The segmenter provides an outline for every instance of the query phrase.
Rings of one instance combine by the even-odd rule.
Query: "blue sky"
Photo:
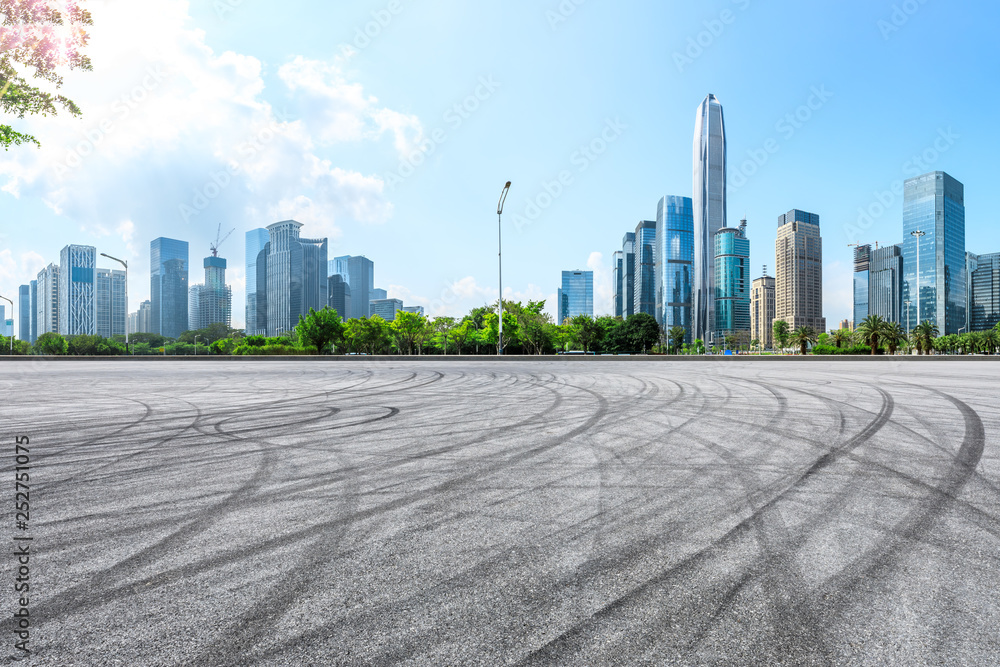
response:
[[[376,261],[376,285],[430,313],[459,315],[496,297],[496,201],[504,181],[513,181],[504,223],[504,284],[507,297],[554,299],[562,269],[594,268],[597,313],[610,311],[610,260],[624,233],[655,214],[657,200],[665,194],[690,196],[695,109],[712,92],[725,107],[729,148],[729,224],[747,215],[755,277],[766,263],[773,270],[777,215],[796,207],[820,214],[825,246],[825,313],[831,327],[851,314],[851,242],[900,242],[903,199],[892,191],[905,178],[940,168],[966,184],[968,250],[1000,251],[989,194],[996,179],[999,50],[992,32],[1000,17],[997,4],[967,0],[853,0],[818,3],[721,0],[700,3],[581,0],[287,2],[278,9],[263,0],[91,0],[93,73],[70,72],[64,91],[82,105],[84,118],[30,119],[17,124],[40,137],[43,149],[19,147],[0,156],[0,294],[12,295],[68,243],[97,245],[99,251],[131,258],[130,310],[148,296],[149,241],[161,235],[191,242],[192,283],[201,281],[201,262],[219,226],[238,230],[222,247],[234,288],[235,324],[244,322],[243,232],[288,217],[305,222],[304,235],[330,237],[330,255],[363,254]]]

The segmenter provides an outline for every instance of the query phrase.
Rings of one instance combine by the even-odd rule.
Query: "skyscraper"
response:
[[[328,280],[329,306],[337,311],[343,321],[346,321],[350,316],[352,298],[350,285],[348,284],[345,276],[338,273],[329,276]]]
[[[582,314],[593,316],[593,271],[562,271],[562,285],[558,292],[558,324],[562,324],[567,320]]]
[[[793,210],[780,217],[776,245],[776,257],[777,265],[775,287],[776,292],[775,319],[786,321],[793,331],[804,326],[810,327],[818,333],[826,332],[826,322],[823,316],[823,291],[822,242],[818,215],[798,210]]]
[[[969,298],[970,321],[969,326],[969,331],[986,331],[995,327],[1000,320],[1000,253],[994,253],[975,256],[975,262],[971,266],[971,286]]]
[[[300,237],[301,222],[286,220],[268,226],[270,239],[266,246],[266,260],[258,259],[258,291],[261,280],[261,268],[263,264],[266,272],[266,328],[268,336],[276,336],[283,332],[292,330],[297,324],[300,316],[308,313],[310,308],[319,310],[328,304],[327,259],[327,239],[306,239]],[[258,327],[262,319],[262,302],[258,299]]]
[[[30,308],[29,312],[30,324],[30,336],[29,340],[32,344],[37,340],[38,334],[38,297],[37,280],[33,280],[29,282],[30,288]]]
[[[749,262],[750,252],[750,243],[746,235],[746,220],[742,220],[739,228],[724,227],[716,232],[714,237],[715,303],[715,322],[712,339],[716,345],[721,345],[726,336],[746,334],[745,343],[749,343],[749,335],[751,330]]]
[[[129,320],[128,325],[130,334],[137,333],[151,333],[151,301],[147,300],[141,303],[138,311],[129,314]]]
[[[922,321],[929,321],[938,327],[941,335],[956,334],[966,325],[967,291],[966,265],[964,185],[944,172],[937,171],[907,180],[904,185],[903,238],[904,281],[903,288],[903,301],[910,301],[908,316],[913,326]],[[914,236],[915,231],[924,235]],[[919,278],[916,270],[919,263]]]
[[[710,94],[697,109],[694,139],[693,184],[694,267],[693,302],[694,337],[707,341],[706,333],[710,331],[715,321],[714,310],[715,300],[713,256],[714,233],[727,225],[727,195],[726,191],[727,149],[723,108],[715,96]]]
[[[96,298],[97,316],[96,327],[97,335],[107,338],[117,335],[125,335],[127,326],[127,310],[125,272],[121,270],[97,269],[96,274]]]
[[[50,264],[37,274],[36,323],[37,321],[36,338],[46,333],[59,332],[59,283],[60,267],[56,264]]]
[[[24,341],[30,342],[31,318],[31,290],[30,285],[19,285],[18,302],[18,339]]]
[[[634,272],[634,298],[633,313],[646,313],[655,317],[656,311],[655,259],[656,221],[642,221],[637,225],[635,233]]]
[[[869,283],[871,255],[871,246],[866,244],[855,247],[854,252],[853,295],[853,321],[859,325],[869,314]]]
[[[380,300],[384,300],[388,298],[387,291],[379,288],[375,288],[370,291],[370,301]]]
[[[151,332],[170,338],[177,338],[188,329],[188,242],[161,237],[151,241],[151,259],[150,263],[151,281]]]
[[[97,333],[96,322],[97,313],[96,292],[96,248],[91,246],[69,245],[63,248],[60,255],[58,332],[64,336],[93,335]]]
[[[775,278],[767,276],[767,269],[765,266],[763,276],[753,281],[751,289],[751,339],[758,341],[763,349],[773,349],[773,323],[775,319]]]
[[[636,238],[634,232],[628,232],[623,236],[622,252],[623,260],[622,283],[620,290],[623,297],[622,314],[623,319],[635,314],[635,305],[634,301],[635,287],[635,244]]]
[[[245,238],[246,284],[246,300],[245,309],[246,331],[247,335],[264,335],[266,331],[266,324],[259,326],[257,317],[258,301],[258,292],[266,293],[266,281],[259,283],[257,264],[259,256],[264,249],[270,238],[267,229],[258,228],[246,232]]]
[[[378,299],[370,301],[370,316],[373,317],[377,315],[386,321],[391,322],[395,320],[397,312],[403,310],[403,302],[398,299]]]
[[[206,328],[211,325],[221,323],[231,328],[232,316],[232,294],[231,289],[226,283],[225,274],[227,266],[226,259],[214,256],[204,258],[205,280],[204,284],[192,286],[189,290],[189,306],[188,325],[191,330],[197,330]]]
[[[905,324],[901,319],[904,315],[902,303],[903,267],[902,249],[900,245],[892,245],[875,249],[870,255],[868,290],[868,314],[881,316],[886,322]],[[856,327],[860,320],[855,320]]]
[[[677,325],[686,329],[685,343],[693,342],[692,313],[692,289],[694,250],[693,227],[693,203],[690,197],[668,196],[659,201],[657,213],[654,253],[655,315],[658,323],[666,332]]]
[[[363,256],[346,256],[334,258],[339,272],[346,264],[347,270],[346,278],[351,290],[351,304],[350,319],[357,319],[369,316],[370,303],[374,286],[374,265],[372,261]]]
[[[622,275],[624,258],[622,251],[614,251],[612,258],[612,275],[614,294],[614,317],[623,317],[623,302],[624,296],[622,292]]]

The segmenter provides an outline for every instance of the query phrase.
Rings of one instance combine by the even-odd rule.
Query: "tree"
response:
[[[1000,332],[996,329],[993,329],[983,332],[983,338],[985,346],[985,351],[992,356],[1000,345]]]
[[[806,355],[809,344],[817,342],[818,336],[816,331],[812,328],[808,326],[801,326],[791,336],[791,343],[799,347],[802,355]]]
[[[515,314],[511,312],[505,307],[503,315],[503,346],[505,349],[516,344],[519,333],[519,326],[517,318]],[[499,327],[499,321],[496,312],[488,312],[484,318],[484,322],[485,326],[482,330],[482,342],[494,346],[498,345]]]
[[[551,343],[551,330],[549,326],[552,322],[551,316],[544,312],[545,300],[540,301],[529,301],[528,305],[522,308],[516,313],[521,337],[523,342],[532,354],[541,355]]]
[[[51,332],[47,332],[38,337],[34,345],[35,349],[45,355],[66,355],[68,351],[68,343],[64,337],[57,333]]]
[[[584,314],[580,314],[570,319],[570,323],[577,343],[582,347],[584,352],[589,352],[592,346],[600,343],[603,332],[602,328],[590,315]]]
[[[47,82],[58,89],[64,81],[57,72],[57,68],[92,70],[90,59],[81,53],[89,39],[84,27],[92,24],[91,14],[80,6],[84,0],[0,0],[0,12],[3,16],[3,28],[0,35],[0,109],[22,120],[26,114],[56,115],[60,106],[72,115],[81,116],[81,111],[77,105],[66,97],[49,93],[29,84],[17,71],[16,64],[34,69],[33,76]],[[0,124],[0,144],[6,148],[24,143],[41,144],[35,137],[15,131],[11,126]]]
[[[843,344],[849,341],[851,337],[851,332],[846,329],[840,329],[833,332],[831,336],[837,349],[842,349]]]
[[[463,347],[476,330],[474,321],[470,318],[466,318],[457,326],[452,331],[452,338],[455,342],[458,350],[458,354],[461,355]]]
[[[773,322],[772,329],[775,342],[778,346],[779,349],[783,350],[787,347],[791,334],[791,330],[789,324],[783,320],[777,320]]]
[[[687,333],[683,326],[673,326],[668,333],[668,341],[671,353],[675,355],[679,353],[681,347],[683,346]]]
[[[24,356],[30,354],[31,350],[31,344],[26,341],[15,339],[12,337],[0,337],[0,356]]]
[[[306,347],[315,347],[318,354],[322,354],[325,349],[332,344],[339,343],[343,339],[344,326],[340,316],[335,309],[325,307],[318,312],[312,307],[306,316],[300,315],[299,321],[295,329],[299,342]]]
[[[900,346],[906,341],[907,336],[904,327],[898,323],[892,322],[886,322],[883,327],[882,334],[882,341],[888,348],[889,355],[895,355]]]
[[[923,354],[929,354],[934,345],[934,342],[940,333],[938,327],[927,319],[916,326],[913,330],[912,334],[919,351]]]
[[[660,341],[660,328],[655,318],[647,313],[637,313],[626,319],[627,335],[634,350],[646,352],[655,346]]]
[[[444,354],[447,355],[448,349],[448,343],[452,332],[456,325],[455,318],[441,316],[434,319],[431,325],[434,332],[440,336],[443,346]]]
[[[861,338],[863,344],[871,349],[871,355],[876,355],[885,336],[885,330],[886,322],[880,315],[869,315],[858,326],[856,330],[857,335]]]
[[[397,346],[401,352],[405,349],[407,354],[412,355],[414,345],[422,342],[428,324],[426,318],[418,313],[399,311],[391,324],[391,328],[396,340]]]

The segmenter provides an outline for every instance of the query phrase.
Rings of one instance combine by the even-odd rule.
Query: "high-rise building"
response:
[[[370,301],[381,300],[388,299],[387,291],[379,288],[375,288],[370,291]]]
[[[402,309],[405,312],[417,314],[425,317],[425,310],[423,306],[409,306]]]
[[[853,331],[854,327],[852,321],[844,319],[840,323],[840,330]]]
[[[59,285],[60,267],[56,264],[50,264],[37,274],[36,323],[37,321],[36,338],[46,333],[57,333],[59,329]]]
[[[868,314],[881,316],[886,322],[905,324],[901,319],[904,315],[902,302],[903,284],[903,265],[902,248],[899,244],[874,249],[870,254],[868,289]],[[855,319],[856,324],[862,320]]]
[[[765,349],[773,349],[774,345],[773,338],[773,323],[775,319],[775,278],[767,276],[767,268],[765,265],[763,276],[753,281],[751,289],[751,339],[757,341]]]
[[[622,248],[623,264],[623,269],[621,274],[622,284],[619,288],[623,297],[622,312],[622,317],[627,318],[636,312],[634,299],[635,289],[635,252],[636,238],[634,232],[629,232],[624,235]]]
[[[268,226],[270,239],[266,246],[266,260],[258,259],[258,291],[261,281],[261,267],[266,271],[266,306],[258,299],[257,321],[259,326],[263,316],[261,308],[265,308],[267,336],[276,336],[283,332],[292,330],[297,324],[300,316],[308,314],[310,308],[320,310],[328,304],[327,256],[327,239],[306,239],[300,237],[301,222],[286,220]]]
[[[10,337],[10,338],[14,337],[14,322],[13,318],[5,318],[3,311],[0,310],[0,330],[0,336],[6,338]]]
[[[38,334],[38,321],[37,310],[38,299],[37,280],[33,280],[29,282],[30,290],[30,307],[28,313],[30,320],[30,336],[29,340],[32,344],[37,340]]]
[[[634,276],[634,313],[646,313],[655,317],[656,311],[655,259],[656,221],[643,221],[638,224],[635,231]]]
[[[371,300],[370,304],[370,316],[373,317],[377,315],[386,321],[391,322],[395,320],[397,311],[403,310],[403,302],[398,299],[386,299]]]
[[[826,332],[826,322],[823,316],[823,290],[822,241],[818,215],[798,210],[793,210],[780,217],[776,244],[775,319],[787,321],[792,331],[807,325],[818,333]]]
[[[329,275],[328,280],[329,306],[337,311],[343,321],[347,321],[350,316],[352,295],[350,286],[345,276],[338,273]]]
[[[246,302],[245,309],[246,331],[247,335],[266,335],[266,321],[259,326],[257,317],[259,299],[261,296],[266,304],[266,280],[259,282],[257,262],[270,238],[268,231],[262,228],[258,228],[246,232],[245,239],[246,279]]]
[[[231,327],[232,315],[232,292],[230,287],[226,284],[225,273],[227,266],[226,259],[214,256],[204,258],[205,280],[204,284],[192,286],[189,290],[189,304],[188,327],[192,330],[199,330],[218,323]]]
[[[973,256],[973,262],[970,266],[969,316],[970,320],[968,331],[986,331],[994,328],[1000,320],[1000,253]]]
[[[350,256],[341,256],[328,261],[328,276],[340,275],[346,279],[349,275],[350,268],[349,264]]]
[[[370,316],[370,303],[373,298],[372,294],[374,290],[374,263],[370,260],[363,256],[342,256],[334,259],[333,263],[336,273],[344,276],[350,288],[351,298],[349,319],[357,319]]]
[[[727,226],[727,148],[723,107],[715,96],[710,94],[697,109],[694,139],[693,182],[694,234],[693,337],[705,340],[715,321],[714,311],[715,301],[713,256],[714,236],[719,229]]]
[[[178,338],[183,332],[188,330],[188,292],[189,278],[188,255],[188,242],[161,237],[151,241],[151,259],[150,263],[151,281],[151,332],[170,338]]]
[[[622,292],[622,278],[623,264],[624,260],[622,251],[614,251],[612,258],[612,275],[614,294],[614,301],[613,305],[614,309],[614,316],[619,318],[623,317],[623,300],[624,296]]]
[[[593,316],[593,271],[562,271],[562,286],[558,291],[558,324],[563,324],[567,320],[582,314]]]
[[[853,297],[853,316],[854,322],[862,322],[869,314],[869,286],[871,255],[871,245],[857,245],[854,250]]]
[[[693,203],[690,197],[668,196],[661,199],[658,205],[656,224],[654,252],[655,317],[665,332],[676,326],[683,327],[686,331],[685,343],[689,344],[693,341],[692,312],[692,289],[694,250],[693,227]]]
[[[907,180],[904,185],[903,244],[904,275],[903,280],[903,301],[910,301],[907,316],[913,326],[922,321],[929,321],[938,327],[941,335],[957,334],[966,324],[967,294],[964,189],[963,184],[944,172],[938,171]],[[920,268],[919,278],[917,274],[918,263]]]
[[[716,345],[720,345],[726,336],[744,334],[748,336],[751,330],[749,261],[750,253],[750,243],[746,235],[746,220],[742,220],[739,228],[724,227],[716,232],[714,240],[715,302],[715,324],[710,338]]]
[[[138,311],[129,314],[128,327],[129,334],[142,333],[151,333],[151,311],[152,313],[151,301],[147,300],[141,303]]]
[[[123,270],[96,269],[96,277],[97,335],[107,338],[117,335],[125,335],[127,326],[126,276]]]
[[[96,266],[96,248],[91,246],[69,245],[62,249],[60,256],[58,332],[64,336],[93,335],[97,333]]]
[[[31,290],[30,285],[19,285],[18,302],[18,339],[24,341],[31,342],[31,319],[30,315],[31,311]]]

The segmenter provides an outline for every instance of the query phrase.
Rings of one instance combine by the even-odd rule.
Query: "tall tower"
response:
[[[751,303],[749,273],[750,242],[746,235],[746,220],[742,220],[739,228],[724,227],[716,232],[714,239],[715,301],[715,320],[712,338],[718,346],[725,336],[744,333],[748,335],[751,330]]]
[[[693,249],[693,220],[692,201],[689,197],[667,196],[659,201],[657,213],[655,243],[655,317],[666,332],[677,325],[686,329],[685,342],[689,344],[693,341],[691,324]]]
[[[58,332],[63,335],[95,335],[97,331],[96,272],[96,248],[92,246],[69,245],[63,248],[60,257],[58,323]]]
[[[151,283],[151,332],[170,338],[177,338],[188,329],[188,242],[161,237],[151,241],[150,279]]]
[[[655,247],[657,226],[655,221],[642,221],[637,226],[635,232],[634,255],[634,273],[633,314],[644,313],[654,316],[656,312],[655,295]]]
[[[270,239],[268,231],[262,228],[256,228],[245,233],[246,293],[245,318],[247,335],[264,335],[266,331],[266,312],[262,313],[262,320],[258,323],[258,303],[261,296],[266,295],[266,280],[258,284],[258,259]]]
[[[762,277],[753,281],[751,291],[751,334],[752,340],[756,340],[763,349],[773,349],[773,331],[772,327],[775,316],[775,278],[767,276],[767,269],[765,265]]]
[[[798,210],[793,210],[779,217],[779,224],[776,246],[777,267],[775,285],[775,319],[786,321],[792,331],[808,325],[818,333],[826,332],[826,322],[823,316],[823,292],[822,241],[820,233],[820,219],[818,215]]]
[[[714,305],[714,235],[720,229],[727,226],[726,174],[727,154],[723,108],[715,96],[710,94],[699,107],[697,112],[693,148],[694,264],[693,307],[694,337],[705,341],[715,322]]]

